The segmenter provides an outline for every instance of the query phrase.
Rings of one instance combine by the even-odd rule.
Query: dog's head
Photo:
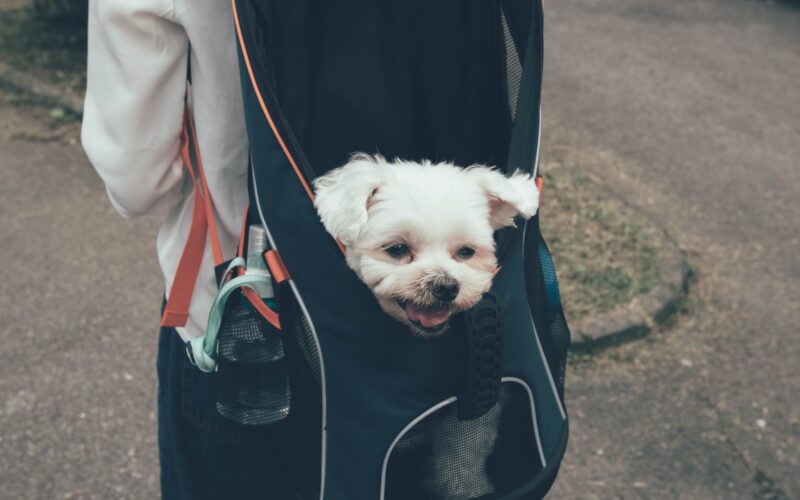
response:
[[[388,162],[383,157],[355,154],[347,164],[315,180],[317,210],[327,231],[345,247],[348,264],[371,289],[386,312],[407,325],[417,334],[431,334],[444,331],[451,314],[473,307],[490,287],[497,266],[493,234],[498,228],[514,225],[515,216],[531,218],[538,208],[538,189],[529,174],[516,173],[510,177],[484,166],[461,168],[445,163],[434,164],[400,161]]]

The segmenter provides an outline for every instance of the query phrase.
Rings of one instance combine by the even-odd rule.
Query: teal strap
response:
[[[222,276],[219,283],[224,283],[228,278],[234,269],[238,267],[245,267],[246,261],[244,257],[238,256],[233,259],[230,262]]]
[[[242,287],[246,287],[255,290],[255,285],[268,282],[272,278],[262,275],[250,275],[244,274],[225,282],[225,280],[235,267],[244,266],[245,260],[238,256],[230,264],[223,275],[222,281],[224,284],[220,289],[211,307],[207,325],[205,335],[191,339],[188,347],[191,351],[190,359],[203,372],[211,372],[215,370],[217,365],[215,358],[217,353],[218,334],[228,299],[233,292]]]

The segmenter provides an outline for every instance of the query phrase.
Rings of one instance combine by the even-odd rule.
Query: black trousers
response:
[[[215,373],[204,374],[188,362],[184,344],[173,328],[162,328],[159,339],[157,366],[159,384],[158,393],[158,429],[162,498],[166,500],[247,500],[254,499],[281,500],[279,494],[269,491],[269,484],[276,485],[276,476],[279,472],[274,459],[280,451],[272,444],[264,427],[240,425],[217,415],[215,403]]]

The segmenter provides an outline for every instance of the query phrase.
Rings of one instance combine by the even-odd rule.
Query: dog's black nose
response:
[[[459,283],[453,278],[448,276],[437,279],[433,282],[431,292],[436,299],[442,302],[450,302],[457,297],[459,290]]]

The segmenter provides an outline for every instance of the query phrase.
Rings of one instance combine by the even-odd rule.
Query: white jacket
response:
[[[157,236],[158,256],[168,292],[189,231],[193,202],[192,184],[182,165],[179,150],[186,84],[188,47],[191,43],[192,104],[200,150],[217,220],[225,259],[233,257],[244,208],[247,202],[246,183],[248,154],[232,13],[229,0],[89,0],[87,88],[82,129],[82,144],[91,162],[105,183],[111,203],[125,217],[144,215],[166,216]],[[186,328],[178,331],[184,339],[204,332],[210,305],[216,292],[211,251],[207,245]]]

